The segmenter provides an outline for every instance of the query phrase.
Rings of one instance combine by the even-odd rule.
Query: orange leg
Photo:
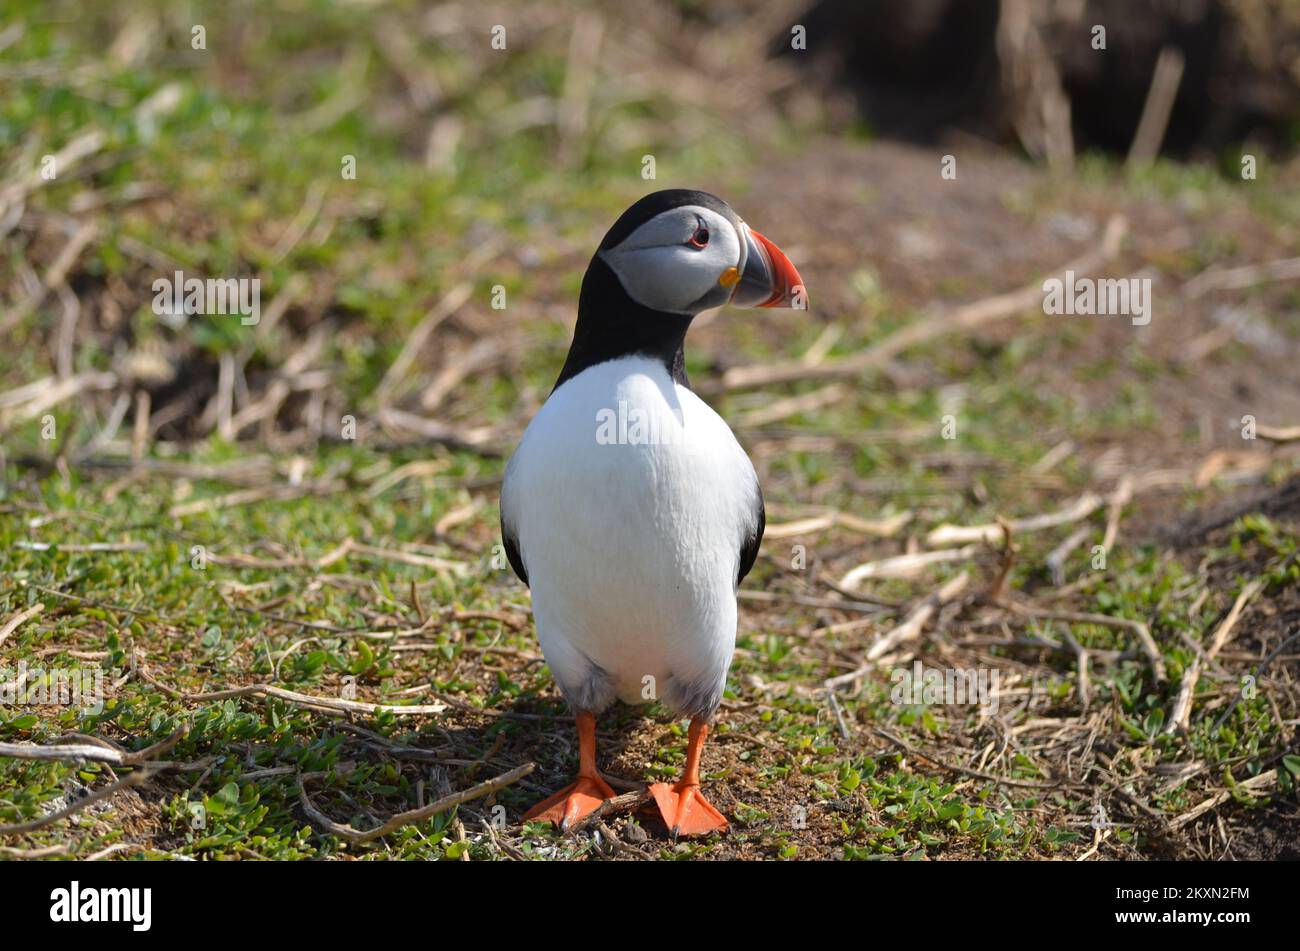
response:
[[[574,823],[597,808],[604,800],[616,796],[613,790],[602,778],[596,768],[596,720],[591,713],[579,713],[576,718],[580,750],[580,761],[577,779],[575,783],[538,803],[524,815],[524,821],[550,821],[565,832]]]
[[[703,835],[726,831],[728,824],[726,818],[708,802],[700,790],[699,769],[702,750],[708,731],[708,723],[692,718],[688,735],[687,759],[682,779],[672,787],[662,783],[652,784],[649,789],[669,830],[674,837]]]

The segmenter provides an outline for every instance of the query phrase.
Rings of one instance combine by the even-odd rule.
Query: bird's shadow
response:
[[[524,815],[534,804],[574,782],[578,763],[578,741],[573,715],[561,700],[529,696],[501,702],[490,711],[479,714],[458,710],[455,725],[436,724],[406,738],[414,747],[427,746],[430,739],[440,740],[439,748],[452,748],[446,768],[455,770],[451,778],[459,789],[530,762],[536,766],[533,772],[495,794],[495,802],[505,806],[507,825],[518,828]],[[617,702],[597,718],[597,760],[600,771],[615,792],[620,794],[645,789],[650,779],[625,766],[625,755],[651,716],[658,712],[655,708],[633,707]],[[668,835],[652,802],[636,814],[649,833]],[[478,811],[472,801],[461,809],[473,813]]]

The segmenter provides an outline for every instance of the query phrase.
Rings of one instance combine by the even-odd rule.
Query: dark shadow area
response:
[[[1014,143],[1017,112],[1037,107],[1030,93],[1012,90],[1008,75],[1055,75],[1070,104],[1075,149],[1125,154],[1133,140],[1162,49],[1176,49],[1183,55],[1183,68],[1161,152],[1179,158],[1218,150],[1251,139],[1273,148],[1293,148],[1300,114],[1300,78],[1286,65],[1295,61],[1300,30],[1300,12],[1283,10],[1275,4],[1236,8],[1215,0],[1192,3],[1155,2],[1140,4],[1103,0],[1069,4],[1046,1],[1028,5],[1034,43],[1009,43],[998,35],[1007,4],[998,0],[884,0],[867,4],[845,0],[819,0],[801,16],[808,33],[808,51],[793,51],[787,33],[774,37],[772,52],[807,70],[817,84],[851,93],[861,117],[881,136],[931,144],[953,128],[1003,143]],[[1105,50],[1094,49],[1094,27],[1105,26]],[[1035,88],[1054,80],[1034,79]]]

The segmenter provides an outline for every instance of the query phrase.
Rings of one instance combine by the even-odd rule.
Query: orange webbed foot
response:
[[[575,783],[538,803],[525,814],[524,821],[549,821],[562,831],[566,831],[575,823],[595,810],[606,800],[616,795],[613,789],[598,774],[591,776],[580,775]]]
[[[665,783],[655,783],[650,786],[649,790],[671,835],[675,838],[707,835],[716,832],[726,832],[729,822],[704,796],[698,784],[679,783],[671,786]]]
[[[615,797],[614,791],[600,775],[596,767],[596,726],[594,714],[583,712],[575,716],[580,749],[580,763],[576,782],[533,806],[524,816],[524,821],[549,821],[563,832],[567,832],[572,825],[595,810],[606,800]]]
[[[701,836],[716,832],[725,832],[729,826],[727,820],[704,796],[700,789],[700,765],[703,747],[709,730],[706,720],[696,717],[691,720],[688,736],[687,757],[682,779],[672,786],[662,783],[651,784],[649,790],[671,835],[675,838],[686,836]]]

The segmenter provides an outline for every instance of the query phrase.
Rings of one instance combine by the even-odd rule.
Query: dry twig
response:
[[[142,670],[141,676],[173,697],[190,702],[205,702],[240,697],[273,698],[319,710],[367,715],[386,713],[394,715],[437,715],[446,711],[446,704],[440,703],[425,705],[390,705],[308,695],[265,684],[257,684],[204,693],[186,693],[161,682]]]
[[[7,638],[12,635],[15,630],[25,622],[39,615],[44,609],[44,604],[38,602],[30,607],[13,615],[0,629],[0,646],[4,643]]]
[[[969,582],[969,572],[963,572],[946,582],[912,609],[902,623],[891,629],[876,640],[867,651],[865,662],[853,671],[827,679],[823,685],[825,690],[831,691],[842,685],[856,681],[874,669],[876,660],[900,644],[918,637],[926,624],[938,609],[957,598]]]
[[[354,845],[364,844],[386,835],[405,825],[423,821],[463,803],[495,792],[530,774],[535,768],[535,764],[530,762],[517,767],[494,778],[441,798],[427,806],[397,814],[375,829],[367,831],[358,830],[349,825],[338,823],[330,819],[313,804],[307,794],[300,774],[299,778],[299,801],[307,815],[326,831]]]

